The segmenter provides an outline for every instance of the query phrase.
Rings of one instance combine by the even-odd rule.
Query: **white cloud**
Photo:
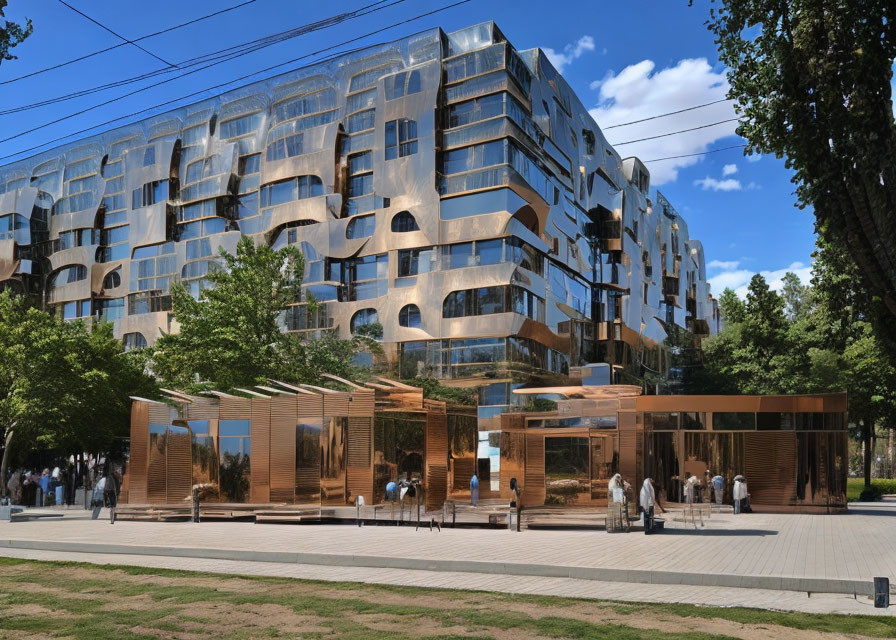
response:
[[[709,263],[709,268],[717,267],[723,269],[721,272],[709,278],[713,294],[717,296],[725,289],[730,287],[742,299],[746,298],[749,283],[756,272],[752,270],[738,268],[740,261],[722,261],[714,260]],[[780,292],[783,287],[782,279],[787,272],[794,272],[804,284],[810,283],[812,266],[796,261],[785,268],[774,270],[764,270],[759,272],[767,281],[771,289]]]
[[[715,72],[705,58],[681,60],[674,66],[657,71],[653,60],[645,60],[627,67],[617,74],[611,73],[598,84],[592,83],[592,88],[599,88],[599,105],[589,111],[602,128],[691,107],[725,98],[729,87],[723,72]],[[616,148],[623,157],[636,156],[644,160],[705,152],[717,140],[734,135],[737,122],[731,122],[686,133],[630,144],[621,145]],[[695,127],[736,117],[732,102],[721,102],[709,106],[632,125],[607,130],[606,135],[611,143],[619,143]],[[700,161],[701,155],[648,164],[653,184],[658,185],[675,180],[681,168],[691,166]]]
[[[762,158],[762,154],[756,153],[754,153],[754,154],[746,156],[747,161],[753,163],[759,162]]]
[[[713,260],[708,263],[707,268],[710,269],[735,270],[739,266],[740,262],[736,260],[729,261]]]
[[[551,48],[544,48],[542,49],[550,61],[559,73],[563,73],[565,67],[580,57],[586,52],[595,51],[595,45],[593,37],[589,35],[585,35],[580,38],[575,43],[567,44],[560,53]]]
[[[705,178],[693,181],[695,186],[700,186],[702,190],[723,191],[734,191],[741,190],[742,186],[739,180],[731,178],[720,180],[707,176]]]
[[[736,164],[727,164],[723,166],[722,175],[725,176],[732,175],[738,172],[738,168]]]

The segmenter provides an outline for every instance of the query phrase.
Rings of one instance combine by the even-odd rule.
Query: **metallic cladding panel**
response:
[[[526,451],[525,475],[523,481],[521,499],[523,507],[542,506],[546,496],[545,481],[545,436],[539,433],[527,433],[525,437]]]
[[[368,504],[373,504],[374,479],[373,468],[373,418],[372,411],[366,416],[354,416],[348,418],[348,430],[346,447],[347,451],[346,469],[347,477],[348,498],[349,502],[354,502],[358,496],[363,496]]]
[[[140,401],[133,401],[131,406],[130,457],[127,471],[129,479],[128,503],[133,504],[140,504],[148,501],[147,490],[147,476],[149,459],[149,420],[148,403]]]
[[[793,432],[749,432],[744,434],[744,463],[745,467],[741,473],[747,478],[751,504],[760,505],[777,505],[784,506],[794,504],[796,499],[797,434]]]
[[[278,395],[270,398],[270,502],[294,503],[296,486],[296,405],[295,398],[290,395]]]
[[[320,475],[321,505],[341,505],[347,503],[346,452],[346,442],[348,417],[330,417],[324,419],[323,427],[320,434]]]
[[[325,417],[345,417],[349,415],[349,404],[351,395],[347,393],[341,393],[337,394],[324,394],[323,399],[323,411]]]
[[[425,441],[425,498],[427,510],[439,509],[447,498],[448,488],[448,456],[449,450],[447,420],[447,416],[444,409],[440,411],[430,410],[426,414]]]
[[[151,504],[165,504],[167,500],[167,486],[168,478],[167,459],[168,439],[167,427],[158,428],[154,425],[150,429],[149,438],[147,480],[147,502]]]
[[[219,417],[223,420],[234,420],[247,419],[250,417],[251,407],[249,399],[240,397],[220,397]]]
[[[166,504],[186,504],[191,497],[192,479],[192,445],[189,430],[183,427],[172,427],[168,428],[166,466],[165,500]]]
[[[271,399],[254,397],[250,399],[251,411],[250,426],[251,448],[251,464],[250,501],[254,503],[266,503],[271,501]]]
[[[302,418],[306,417],[311,418],[322,419],[324,414],[323,403],[323,397],[319,394],[312,395],[302,394],[298,394],[295,399],[298,417]]]

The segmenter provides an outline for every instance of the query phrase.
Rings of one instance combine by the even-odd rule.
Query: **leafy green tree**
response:
[[[281,318],[288,308],[301,301],[301,278],[304,268],[303,256],[293,246],[276,250],[266,245],[256,246],[250,238],[244,236],[239,242],[235,255],[222,251],[223,268],[212,271],[207,275],[214,287],[202,291],[197,301],[180,283],[172,286],[172,314],[179,327],[179,332],[164,336],[157,341],[152,357],[152,370],[164,383],[181,389],[212,388],[223,390],[252,386],[273,378],[290,382],[317,383],[322,372],[351,377],[357,373],[351,362],[355,355],[363,350],[378,351],[379,344],[368,335],[358,335],[350,340],[339,339],[330,332],[315,340],[303,341],[296,336],[282,331]]]
[[[18,58],[9,53],[10,50],[25,40],[33,31],[32,21],[27,18],[24,27],[17,23],[5,20],[0,21],[0,66],[4,60],[10,60]],[[8,0],[0,0],[0,18],[4,18],[6,14],[4,10],[8,3]]]
[[[11,448],[53,449],[68,454],[106,451],[114,438],[128,435],[131,395],[153,396],[155,388],[152,379],[144,373],[143,363],[137,356],[123,352],[121,343],[113,337],[111,324],[99,324],[89,327],[81,322],[70,323],[30,306],[25,298],[12,296],[8,291],[0,294],[0,436],[10,445],[5,448],[0,471],[5,473]]]
[[[854,273],[862,289],[868,292],[870,317],[886,347],[894,354],[896,330],[896,223],[892,214],[896,207],[896,129],[891,92],[892,69],[896,52],[892,0],[854,0],[838,2],[811,0],[718,0],[707,24],[715,35],[721,61],[728,67],[729,93],[742,119],[737,131],[748,141],[747,153],[766,153],[786,158],[786,166],[794,171],[798,208],[813,207],[818,231],[825,244],[833,245],[858,267]]]
[[[810,288],[808,285],[803,285],[798,276],[792,272],[787,272],[782,279],[782,295],[784,302],[785,313],[788,319],[792,321],[802,317],[808,312]]]

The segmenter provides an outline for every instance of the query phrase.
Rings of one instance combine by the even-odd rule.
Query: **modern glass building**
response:
[[[172,331],[169,287],[179,280],[198,296],[210,270],[220,268],[219,248],[233,251],[241,235],[277,247],[296,245],[307,259],[303,288],[323,304],[312,314],[300,303],[283,316],[284,330],[309,334],[333,330],[345,338],[365,324],[380,323],[385,357],[401,377],[427,375],[482,388],[483,405],[508,405],[515,380],[569,376],[570,368],[601,361],[637,376],[670,372],[670,335],[703,336],[718,330],[719,314],[707,283],[702,247],[670,203],[650,186],[650,174],[640,159],[620,157],[542,50],[517,51],[492,22],[448,34],[436,29],[302,68],[0,167],[0,285],[41,296],[48,308],[68,319],[91,317],[110,321],[129,347],[151,344],[163,332]]]

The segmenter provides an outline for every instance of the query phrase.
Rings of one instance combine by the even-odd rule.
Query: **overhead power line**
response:
[[[640,123],[668,116],[674,115],[725,102],[733,101],[733,99],[727,98],[717,100],[686,108],[670,112],[660,114],[632,121],[617,124],[601,128],[605,131],[611,129]]]
[[[745,148],[747,144],[738,144],[702,152],[657,158],[643,161],[645,163],[656,162],[698,156],[705,155],[738,148]]]
[[[0,139],[0,143],[6,142],[88,112],[107,105],[133,96],[137,94],[212,67],[253,52],[265,47],[258,47],[245,50],[223,57],[207,64],[167,79],[140,88],[82,109],[4,138]],[[285,40],[333,26],[349,20],[369,14],[405,1],[406,0],[394,0],[390,3],[383,5],[384,0],[379,1],[356,10],[321,20],[298,28]]]
[[[615,147],[666,137],[703,129],[722,124],[738,121],[738,118],[732,118],[720,121],[686,129],[647,137],[618,143],[610,143]]]
[[[125,37],[76,8],[69,4],[63,0],[57,0],[62,4],[74,12],[80,15],[89,21],[115,36],[126,43],[131,45],[165,64],[170,67],[176,66],[133,41]]]
[[[312,23],[273,34],[188,59],[178,63],[177,70],[183,71],[205,64],[200,70],[208,68],[304,34],[316,29],[330,26],[386,8],[405,0],[397,0],[380,7],[388,0],[380,0],[355,10]],[[101,92],[106,90],[139,82],[163,74],[170,73],[176,69],[166,67],[127,78],[28,104],[0,110],[0,116],[21,112]],[[184,73],[172,79],[176,79],[188,74]],[[167,80],[152,86],[156,86],[172,80]]]
[[[76,131],[67,134],[42,143],[4,156],[0,156],[0,160],[5,160],[93,130],[114,123],[209,92],[237,82],[245,80],[253,76],[269,72],[279,67],[286,66],[319,54],[333,50],[383,32],[471,2],[471,0],[459,0],[456,2],[391,24],[350,39],[298,57],[207,88],[176,98]],[[335,55],[343,55],[349,52],[341,52]]]
[[[6,80],[0,81],[0,85],[9,84],[64,67],[121,47],[126,46],[127,42],[123,42],[68,60],[53,65],[39,70]],[[245,0],[245,1],[230,7],[213,12],[193,19],[131,40],[131,44],[138,42],[185,27],[190,25],[242,7],[258,1],[256,0]]]

